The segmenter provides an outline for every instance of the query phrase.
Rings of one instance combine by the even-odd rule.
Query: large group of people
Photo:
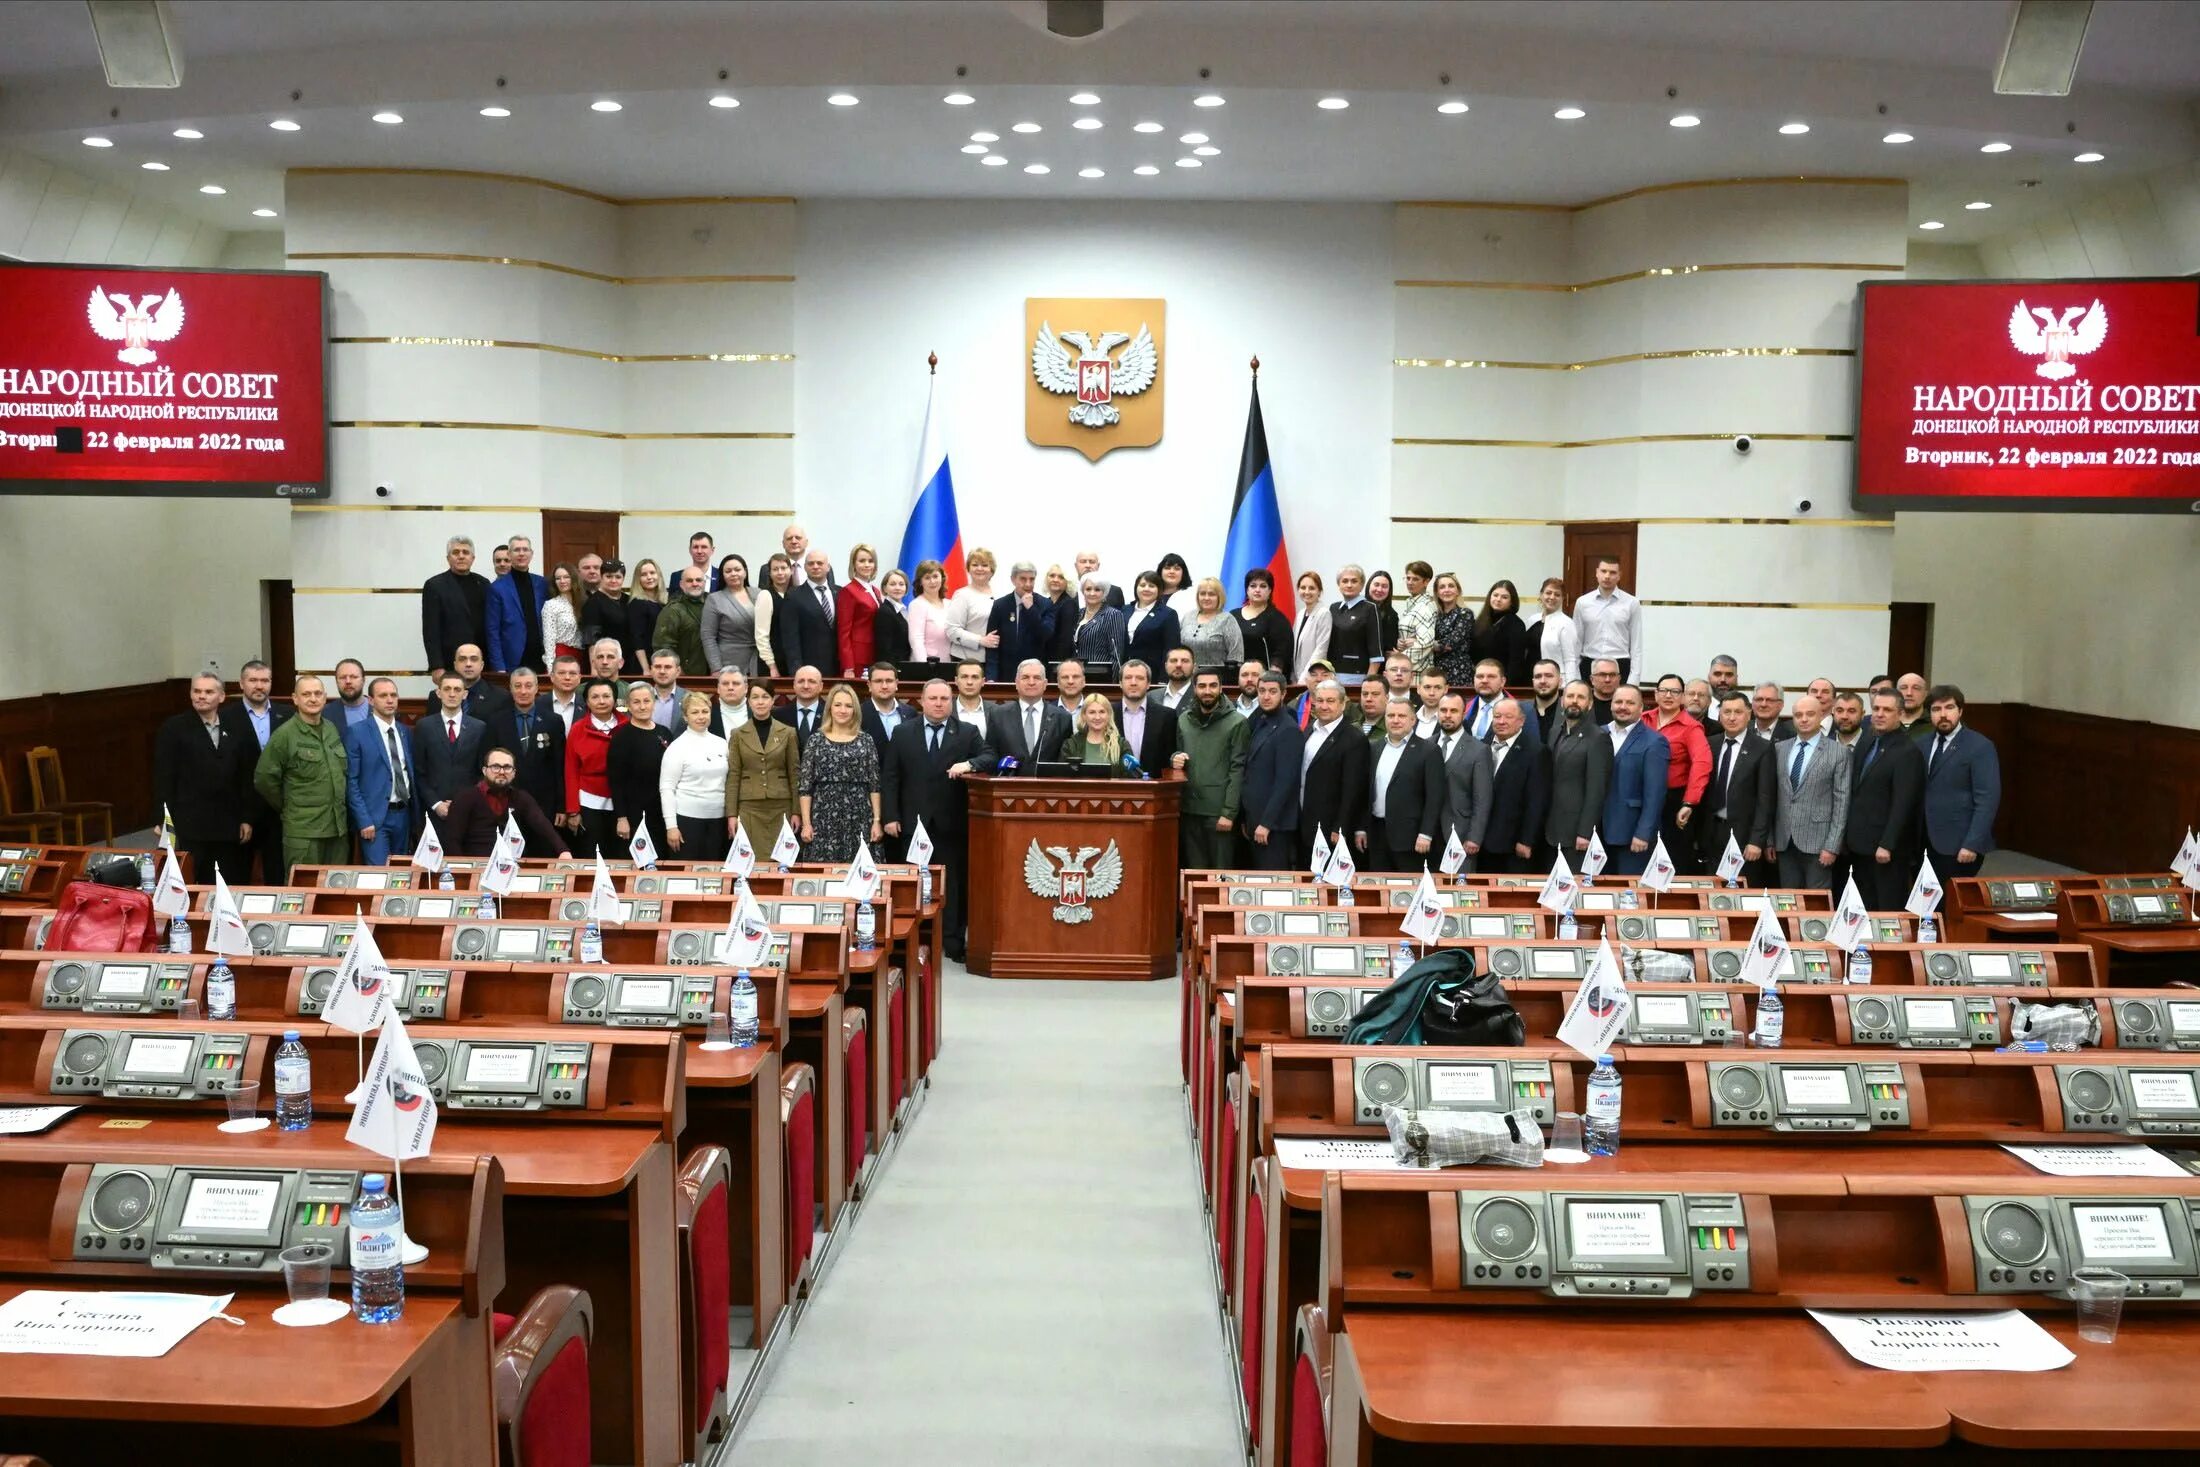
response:
[[[841,572],[791,524],[759,584],[700,532],[673,577],[593,555],[537,576],[527,536],[495,548],[493,581],[473,573],[474,545],[455,536],[421,600],[433,695],[417,720],[400,718],[397,683],[345,658],[329,680],[305,674],[278,704],[266,663],[247,663],[233,704],[219,678],[202,675],[157,742],[156,790],[199,870],[278,881],[304,862],[405,859],[429,825],[449,854],[484,857],[509,821],[526,834],[529,854],[625,855],[642,842],[667,859],[720,861],[738,835],[765,857],[791,832],[804,860],[847,861],[861,844],[895,860],[920,821],[948,869],[950,952],[961,943],[964,775],[1082,765],[1183,779],[1180,861],[1187,867],[1300,868],[1318,847],[1346,844],[1364,869],[1420,871],[1456,845],[1470,871],[1542,871],[1601,842],[1614,873],[1642,872],[1659,843],[1682,874],[1718,870],[1732,847],[1748,884],[1836,888],[1852,876],[1872,910],[1899,909],[1926,854],[1943,878],[1973,873],[1991,844],[2000,780],[1993,744],[1963,723],[1964,694],[1912,673],[1849,691],[1817,678],[1791,703],[1775,681],[1744,691],[1736,658],[1720,655],[1697,680],[1669,672],[1639,687],[1642,612],[1609,559],[1569,613],[1560,580],[1542,582],[1532,624],[1506,579],[1470,607],[1458,576],[1410,561],[1398,599],[1387,572],[1340,567],[1331,602],[1316,571],[1297,576],[1295,616],[1277,606],[1268,570],[1247,573],[1236,604],[1173,553],[1120,589],[1088,550],[1063,568],[1016,561],[997,595],[993,554],[970,549],[957,590],[936,560],[880,577],[876,550],[857,544]],[[987,698],[986,683],[1014,683],[1012,698]]]

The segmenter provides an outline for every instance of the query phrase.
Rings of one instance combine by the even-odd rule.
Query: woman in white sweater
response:
[[[998,633],[989,633],[987,628],[995,597],[990,585],[997,565],[993,553],[981,547],[966,553],[965,566],[968,584],[956,590],[948,603],[947,631],[949,655],[957,661],[985,661],[987,652],[1000,641]]]
[[[727,852],[729,837],[725,790],[728,767],[728,740],[709,732],[712,699],[701,692],[688,692],[680,702],[686,729],[663,751],[659,774],[660,805],[666,817],[666,843],[672,853],[685,861],[721,861]]]

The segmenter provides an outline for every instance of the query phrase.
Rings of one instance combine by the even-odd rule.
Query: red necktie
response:
[[[456,721],[447,722],[447,730],[448,742],[455,745],[458,735],[458,725]]]

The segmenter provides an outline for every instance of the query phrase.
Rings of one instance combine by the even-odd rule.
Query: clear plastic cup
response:
[[[707,1052],[734,1048],[729,1013],[714,1011],[708,1015],[702,1047]]]
[[[238,1082],[227,1094],[228,1119],[234,1126],[248,1123],[258,1118],[261,1089],[261,1084],[257,1081]]]
[[[1579,1113],[1560,1112],[1555,1115],[1544,1157],[1546,1163],[1575,1164],[1587,1162],[1582,1118]]]
[[[187,997],[180,1000],[175,1011],[175,1018],[179,1023],[194,1024],[202,1021],[203,1014],[199,1001]]]
[[[2084,1341],[2099,1344],[2113,1344],[2119,1327],[2122,1309],[2129,1286],[2129,1279],[2118,1271],[2104,1268],[2081,1268],[2072,1273],[2072,1295],[2076,1310],[2079,1337]]]
[[[296,1245],[282,1251],[279,1256],[290,1301],[294,1303],[308,1303],[328,1298],[334,1249],[326,1243],[315,1242]]]

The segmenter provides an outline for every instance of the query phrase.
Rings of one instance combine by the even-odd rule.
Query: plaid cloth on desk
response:
[[[1408,1167],[1429,1169],[1487,1162],[1523,1167],[1543,1166],[1544,1136],[1532,1112],[1526,1109],[1502,1112],[1425,1111],[1385,1105],[1381,1114],[1398,1159]]]
[[[2100,1035],[2099,1013],[2092,1005],[2017,1003],[2013,1009],[2011,1019],[2011,1041],[2040,1040],[2051,1050],[2067,1051],[2097,1045]]]

